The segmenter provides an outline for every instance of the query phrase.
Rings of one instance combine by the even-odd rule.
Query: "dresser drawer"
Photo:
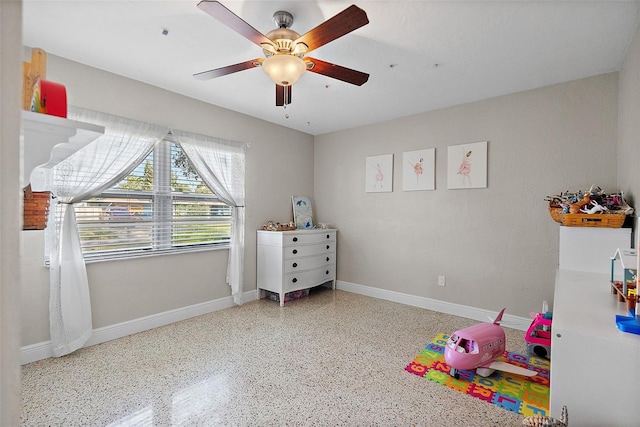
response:
[[[311,245],[301,245],[291,246],[284,248],[284,256],[286,259],[302,257],[331,253],[335,252],[335,242],[328,242],[319,244]]]
[[[335,231],[327,231],[329,232],[313,233],[307,233],[285,234],[284,239],[284,246],[298,245],[311,244],[323,242],[335,242],[336,238]]]
[[[285,281],[284,286],[286,291],[312,287],[324,283],[325,281],[334,280],[335,274],[335,264],[331,264],[314,270],[310,270],[298,273],[290,273],[285,275]]]
[[[285,270],[285,274],[318,268],[326,265],[335,263],[334,254],[332,253],[323,254],[323,255],[300,258],[294,258],[286,260],[284,270]]]

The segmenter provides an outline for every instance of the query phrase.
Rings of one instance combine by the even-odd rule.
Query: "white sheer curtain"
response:
[[[62,221],[57,222],[58,216],[52,213],[47,229],[50,264],[50,330],[53,356],[58,357],[72,352],[83,346],[91,335],[92,329],[91,309],[87,276],[78,232],[73,204],[98,194],[114,185],[133,170],[149,153],[157,142],[168,135],[168,128],[130,120],[102,113],[70,107],[69,118],[83,122],[97,124],[105,127],[105,134],[81,149],[45,173],[49,174],[50,189],[62,209]]]
[[[238,306],[242,304],[244,261],[245,198],[245,162],[246,144],[200,135],[172,129],[172,133],[183,149],[191,163],[197,171],[202,179],[212,190],[220,200],[232,207],[232,218],[231,241],[227,270],[226,280],[230,287],[234,301]]]

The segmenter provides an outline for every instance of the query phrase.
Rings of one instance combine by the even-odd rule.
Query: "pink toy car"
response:
[[[527,352],[531,355],[550,359],[551,349],[551,336],[552,312],[548,311],[544,313],[530,313],[533,320],[525,335],[525,340],[527,347]]]

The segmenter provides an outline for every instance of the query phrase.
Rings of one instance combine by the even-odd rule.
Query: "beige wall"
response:
[[[587,189],[594,183],[609,191],[616,190],[617,73],[603,75],[316,137],[314,157],[314,196],[319,218],[339,228],[338,280],[495,311],[505,306],[510,314],[527,317],[531,311],[539,310],[543,300],[553,301],[554,278],[558,257],[558,225],[549,218],[544,197],[565,190]],[[488,140],[488,189],[446,190],[447,145]],[[402,192],[402,152],[436,147],[436,191]],[[390,193],[364,193],[365,156],[394,153],[394,190]],[[447,287],[437,287],[437,275],[446,275]]]
[[[313,137],[309,135],[217,107],[155,87],[48,54],[47,78],[66,85],[69,104],[212,136],[250,143],[246,158],[246,212],[245,291],[256,289],[255,233],[267,220],[288,221],[292,219],[291,195],[311,195],[313,191]],[[231,294],[225,280],[228,250],[95,263],[88,264],[94,329],[225,297]],[[24,267],[22,344],[26,345],[49,340],[48,308],[48,271],[41,267],[42,237],[32,232],[22,232],[30,259]]]
[[[618,132],[618,183],[627,196],[632,206],[639,208],[640,180],[640,49],[640,32],[637,32],[629,49],[623,66],[619,74],[619,109]]]

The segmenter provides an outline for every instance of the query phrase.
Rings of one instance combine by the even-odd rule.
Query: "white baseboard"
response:
[[[381,289],[342,281],[336,281],[336,289],[339,289],[371,297],[395,302],[407,305],[458,316],[474,320],[485,322],[496,317],[497,312],[472,307],[448,302]],[[531,323],[531,319],[513,315],[505,314],[503,317],[503,325],[509,328],[526,331]]]
[[[235,305],[231,296],[222,298],[140,318],[100,328],[94,329],[91,337],[83,347],[87,347],[166,325],[201,315],[232,307]],[[25,346],[21,348],[21,363],[25,364],[52,357],[51,346],[51,341],[42,342]],[[243,292],[243,301],[252,301],[256,299],[256,290]]]
[[[21,364],[25,364],[48,358],[52,357],[51,344],[50,340],[21,347],[20,355],[21,359]]]

